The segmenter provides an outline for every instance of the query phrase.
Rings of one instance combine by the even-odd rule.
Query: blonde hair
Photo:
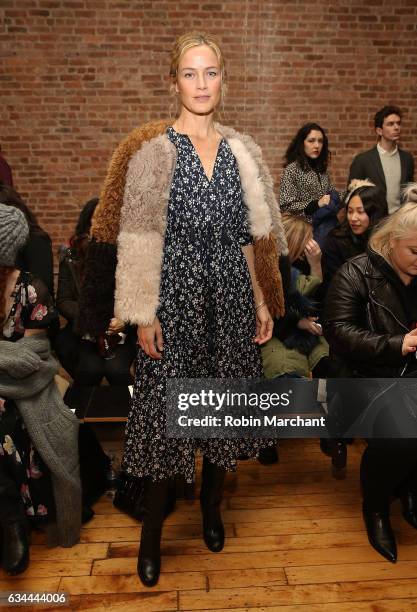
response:
[[[417,203],[417,184],[416,182],[412,182],[407,184],[404,188],[402,192],[402,197],[404,202],[407,203]]]
[[[282,222],[287,239],[290,262],[294,262],[303,254],[306,244],[313,237],[312,227],[310,223],[302,217],[288,214],[282,214]]]
[[[226,93],[226,69],[224,57],[221,49],[218,43],[214,37],[207,33],[195,31],[191,31],[183,34],[177,38],[171,53],[171,60],[169,73],[171,80],[170,94],[175,97],[175,86],[177,82],[179,64],[184,54],[191,48],[204,45],[212,49],[218,59],[221,75],[221,91],[220,106],[224,102],[224,98]]]
[[[417,203],[409,202],[392,214],[387,217],[378,224],[373,232],[369,241],[369,246],[388,261],[390,261],[390,253],[392,249],[391,242],[394,240],[403,239],[412,234],[417,232]]]

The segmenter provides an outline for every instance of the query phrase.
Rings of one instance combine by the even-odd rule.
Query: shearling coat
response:
[[[87,259],[86,276],[81,298],[79,332],[92,334],[103,333],[113,315],[132,323],[145,325],[153,322],[159,301],[159,289],[169,195],[176,162],[176,149],[165,133],[171,122],[160,121],[137,128],[119,145],[112,158],[92,224],[92,239]],[[240,134],[232,129],[216,124],[216,129],[227,141],[237,161],[240,175],[243,198],[248,210],[249,229],[254,241],[256,274],[272,316],[282,316],[284,309],[282,285],[279,269],[279,256],[288,252],[278,204],[274,196],[272,180],[259,148],[249,136]],[[116,275],[116,257],[118,262]]]

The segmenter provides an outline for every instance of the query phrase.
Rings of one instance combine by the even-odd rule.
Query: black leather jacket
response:
[[[323,324],[324,334],[330,346],[330,354],[337,364],[338,368],[337,375],[345,377],[397,377],[416,369],[416,359],[414,354],[407,357],[402,356],[402,345],[404,336],[410,331],[410,324],[416,314],[412,310],[417,302],[417,287],[415,282],[406,287],[388,263],[374,252],[369,249],[366,253],[356,256],[344,264],[335,275],[327,293]]]

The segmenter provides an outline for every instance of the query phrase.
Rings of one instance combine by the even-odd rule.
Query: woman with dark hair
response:
[[[383,197],[378,187],[369,181],[356,179],[350,182],[344,201],[346,209],[346,217],[344,221],[329,233],[325,241],[322,252],[322,263],[324,279],[322,289],[324,294],[334,274],[344,262],[350,258],[365,252],[370,233],[374,225],[383,218],[385,209]]]
[[[53,263],[52,243],[50,237],[40,226],[35,215],[29,208],[17,191],[4,183],[0,183],[0,202],[6,205],[12,206],[22,211],[25,217],[29,227],[29,237],[24,247],[19,254],[17,265],[19,268],[29,272],[44,283],[50,295],[54,296]]]
[[[327,136],[324,130],[316,123],[307,123],[299,129],[286,151],[284,169],[280,185],[280,205],[282,212],[305,217],[308,221],[313,223],[314,233],[314,238],[321,245],[325,236],[337,223],[337,213],[341,207],[340,196],[333,186],[327,171],[330,155]]]
[[[124,323],[114,318],[111,320],[105,336],[102,340],[86,336],[82,338],[76,333],[79,310],[79,293],[84,277],[86,253],[89,243],[89,232],[94,211],[98,203],[98,198],[93,198],[86,203],[80,213],[74,234],[70,240],[70,247],[65,253],[60,262],[58,279],[57,300],[57,307],[60,314],[67,319],[67,326],[60,331],[55,342],[55,349],[60,362],[74,380],[74,384],[85,385],[99,385],[104,376],[110,384],[119,385],[129,385],[133,383],[133,379],[130,373],[130,368],[136,353],[135,339],[123,333],[125,328]],[[106,351],[104,343],[110,344],[113,349]]]

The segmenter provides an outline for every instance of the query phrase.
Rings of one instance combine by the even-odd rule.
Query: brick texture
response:
[[[337,186],[343,188],[352,155],[374,143],[372,119],[375,110],[387,103],[398,103],[404,110],[402,146],[417,153],[417,5],[415,0],[232,0],[217,1],[173,0],[0,0],[0,66],[2,123],[1,147],[13,169],[15,183],[54,240],[55,246],[70,238],[79,209],[87,199],[98,194],[112,149],[130,130],[142,122],[168,115],[171,103],[168,93],[169,52],[175,36],[189,29],[202,29],[218,35],[228,63],[229,89],[221,121],[253,135],[262,147],[277,184],[281,173],[283,152],[301,123],[315,119],[327,129],[332,153],[331,173]]]

